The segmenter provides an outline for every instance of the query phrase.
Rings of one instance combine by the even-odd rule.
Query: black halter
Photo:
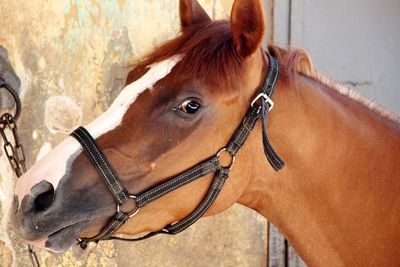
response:
[[[109,189],[117,203],[116,213],[98,235],[91,238],[79,239],[78,242],[82,248],[86,248],[88,242],[97,242],[101,240],[108,240],[115,239],[129,241],[137,241],[145,239],[158,234],[163,234],[174,235],[186,229],[199,219],[211,206],[217,197],[223,186],[234,164],[236,155],[247,139],[254,128],[259,117],[262,123],[263,143],[265,155],[273,168],[277,171],[284,167],[284,163],[272,147],[268,139],[266,131],[266,125],[269,112],[273,108],[274,104],[271,98],[274,91],[279,74],[279,66],[277,60],[267,53],[269,60],[269,69],[264,83],[260,93],[254,98],[241,124],[236,130],[228,144],[215,155],[184,172],[179,175],[174,177],[163,183],[153,187],[141,193],[134,195],[130,194],[124,186],[88,131],[84,128],[80,127],[70,134],[82,145],[85,152],[95,167]],[[187,184],[211,173],[215,174],[213,181],[206,195],[198,207],[190,214],[180,221],[166,226],[162,229],[139,238],[130,239],[112,236],[127,220],[137,214],[140,208],[144,207],[149,203]],[[121,206],[128,202],[132,198],[136,203],[137,209],[129,213],[122,211]],[[222,166],[219,158],[223,152],[231,157],[231,163],[227,166]]]

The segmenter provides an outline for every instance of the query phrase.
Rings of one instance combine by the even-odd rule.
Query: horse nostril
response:
[[[32,196],[34,200],[33,207],[34,211],[41,212],[39,211],[44,211],[50,207],[54,199],[54,188],[51,183],[48,182],[44,180],[32,187],[31,192],[31,196]]]
[[[35,211],[43,211],[50,207],[54,199],[54,190],[52,187],[50,190],[40,194],[37,197],[34,201],[34,207]]]

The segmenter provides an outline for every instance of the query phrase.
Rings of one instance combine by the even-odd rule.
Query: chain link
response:
[[[0,135],[4,143],[3,147],[7,158],[16,176],[19,177],[27,170],[26,166],[25,155],[24,150],[19,138],[16,122],[20,113],[21,103],[19,98],[14,89],[4,82],[4,80],[0,78],[0,89],[4,88],[9,92],[10,92],[14,99],[16,104],[16,112],[14,116],[9,113],[5,113],[0,116]],[[37,256],[31,245],[28,245],[28,251],[31,262],[34,267],[41,267]]]
[[[0,118],[1,123],[0,124],[0,134],[4,142],[3,147],[7,158],[17,177],[19,177],[26,172],[26,167],[24,151],[22,146],[20,142],[17,130],[17,127],[12,115],[8,113],[4,113]]]

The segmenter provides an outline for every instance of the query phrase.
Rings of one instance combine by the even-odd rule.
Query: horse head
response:
[[[85,127],[94,139],[127,190],[134,195],[161,183],[213,155],[226,144],[241,121],[263,80],[269,62],[261,47],[265,29],[264,13],[260,0],[235,0],[230,21],[212,21],[196,0],[180,0],[181,32],[179,36],[159,46],[138,62],[128,76],[126,86],[107,111]],[[79,238],[91,237],[98,234],[115,212],[116,204],[107,186],[77,140],[72,137],[67,137],[17,181],[12,216],[14,229],[20,237],[35,245],[56,251],[65,251]],[[160,229],[183,218],[196,208],[204,196],[211,181],[211,174],[164,196],[146,206],[118,230],[117,234],[135,235]],[[238,158],[225,187],[206,215],[214,214],[225,210],[240,199],[253,172],[250,151],[245,147]],[[123,209],[136,210],[136,203],[132,199]],[[251,137],[248,141],[259,144],[261,139]]]

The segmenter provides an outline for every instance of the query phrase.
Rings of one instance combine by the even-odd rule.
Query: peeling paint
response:
[[[82,109],[75,103],[73,99],[67,96],[52,96],[47,100],[45,104],[44,117],[44,122],[46,126],[52,134],[59,132],[68,133],[72,131],[79,126],[82,122]]]

